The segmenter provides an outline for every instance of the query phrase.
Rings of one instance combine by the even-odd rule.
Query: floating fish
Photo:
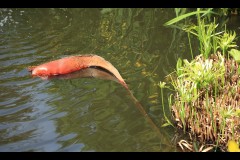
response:
[[[73,72],[68,74],[53,76],[49,76],[48,79],[56,79],[54,78],[61,79],[69,79],[86,78],[96,78],[101,79],[114,81],[118,83],[120,83],[120,81],[110,72],[97,67],[90,67],[88,68],[82,69],[78,71]]]
[[[32,72],[32,76],[38,76],[44,79],[58,78],[62,79],[83,78],[88,77],[92,77],[110,80],[118,82],[124,86],[135,103],[136,106],[144,117],[146,118],[148,122],[157,132],[159,137],[160,137],[161,141],[165,141],[166,145],[168,140],[165,138],[168,136],[163,136],[159,129],[148,115],[147,113],[140,103],[134,96],[123,79],[118,71],[112,64],[101,57],[96,55],[80,55],[76,56],[71,56],[45,63],[38,66],[34,66],[28,67],[28,70]]]
[[[95,55],[79,55],[75,56],[71,56],[52,61],[36,66],[27,67],[30,72],[31,70],[32,76],[47,77],[61,75],[69,74],[70,73],[91,67],[97,67],[107,71],[113,74],[118,80],[125,88],[129,88],[128,87],[124,80],[121,76],[117,69],[109,62],[107,61],[103,58],[99,56]]]

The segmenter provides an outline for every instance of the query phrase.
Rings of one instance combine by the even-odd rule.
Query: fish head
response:
[[[48,69],[45,67],[37,67],[32,70],[32,75],[35,76],[44,76],[48,75]]]

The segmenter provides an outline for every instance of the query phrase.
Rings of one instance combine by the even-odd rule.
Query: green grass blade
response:
[[[166,26],[171,25],[184,19],[193,15],[201,13],[205,14],[210,13],[214,13],[210,10],[206,10],[208,11],[196,11],[184,14],[169,21],[164,24],[164,26]]]

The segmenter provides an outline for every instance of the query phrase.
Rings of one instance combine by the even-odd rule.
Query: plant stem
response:
[[[192,60],[193,58],[193,53],[190,39],[190,32],[186,33],[188,34],[188,39],[191,53]]]

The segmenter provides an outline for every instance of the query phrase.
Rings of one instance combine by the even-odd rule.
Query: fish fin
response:
[[[41,76],[40,78],[43,80],[48,80],[50,78],[47,76]]]
[[[29,72],[30,72],[36,68],[38,66],[30,66],[27,68]]]

